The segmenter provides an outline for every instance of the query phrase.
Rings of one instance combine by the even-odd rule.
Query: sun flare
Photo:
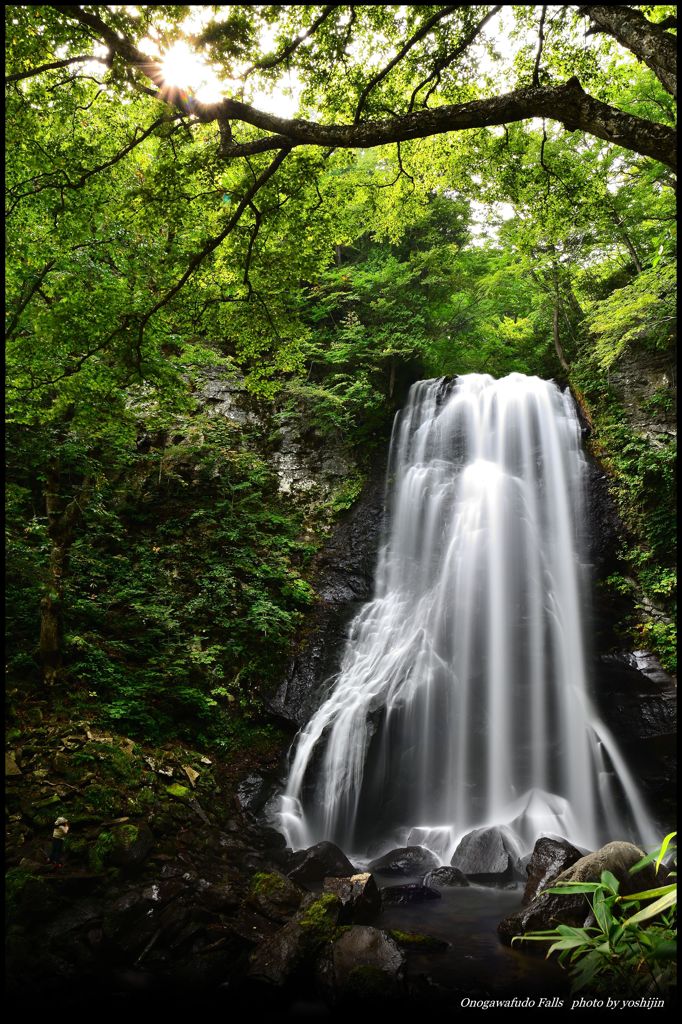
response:
[[[218,102],[222,98],[224,87],[213,68],[205,63],[201,57],[183,40],[178,40],[164,54],[161,65],[165,84],[190,92],[200,101],[206,103]]]

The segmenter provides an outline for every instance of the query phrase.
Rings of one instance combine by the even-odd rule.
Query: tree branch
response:
[[[239,120],[285,138],[290,148],[295,145],[310,145],[328,148],[367,148],[455,131],[478,128],[545,116],[560,122],[570,131],[580,129],[612,143],[658,160],[676,169],[676,132],[670,127],[641,119],[599,101],[584,92],[577,78],[572,78],[562,86],[530,87],[492,98],[412,112],[383,121],[344,125],[327,125],[296,119],[287,119],[263,112],[248,104],[232,99],[209,105],[181,97],[178,91],[164,91],[165,101],[185,113],[194,112],[201,122]],[[68,6],[56,8],[99,32],[109,47],[163,89],[163,75],[159,64],[150,60],[129,41],[119,36],[98,17],[77,7]],[[281,139],[257,140],[261,151],[278,148],[284,153],[288,152]],[[590,7],[588,11],[628,11],[629,8]],[[674,47],[674,40],[659,31],[656,36]],[[642,22],[651,29],[656,29],[641,16]]]
[[[609,34],[648,66],[654,73],[666,90],[675,97],[677,92],[677,62],[676,37],[668,35],[662,25],[650,22],[641,11],[634,8],[620,5],[583,5],[578,8],[580,13],[589,17],[599,31]]]
[[[282,49],[279,53],[256,62],[247,69],[241,77],[244,82],[255,70],[268,70],[287,60],[298,48],[304,41],[310,38],[339,5],[334,3],[325,7],[322,12],[313,22],[307,31],[299,35]]]
[[[370,93],[406,55],[412,47],[430,33],[433,27],[462,6],[458,4],[446,7],[432,15],[402,47],[391,61],[366,84],[360,96],[354,118],[355,125],[359,122],[366,101]]]
[[[28,305],[33,297],[39,290],[43,281],[57,261],[53,259],[46,263],[36,276],[32,285],[27,291],[26,295],[22,298],[5,331],[5,338],[10,340],[24,310]]]
[[[290,144],[345,148],[367,148],[426,137],[447,132],[498,125],[543,116],[560,122],[570,131],[581,129],[609,142],[654,158],[675,169],[676,165],[676,131],[669,126],[641,119],[597,100],[584,92],[576,77],[562,85],[524,88],[503,95],[466,103],[419,110],[382,121],[362,122],[356,125],[328,125],[302,120],[277,117],[235,100],[227,99],[218,104],[201,107],[196,114],[203,123],[230,117],[279,135],[258,141],[261,148],[280,148],[286,138]]]
[[[540,83],[539,78],[540,63],[541,59],[544,42],[544,26],[547,10],[547,6],[543,4],[540,18],[538,40],[538,48],[533,71],[532,82],[533,86],[539,87]]]
[[[5,82],[10,83],[36,76],[47,71],[62,68],[72,64],[99,60],[91,55],[82,55],[45,64],[27,71],[14,73],[5,76]],[[104,64],[107,62],[103,60],[100,63]]]
[[[190,277],[203,261],[208,256],[226,239],[239,221],[245,209],[249,207],[258,192],[275,173],[290,151],[289,148],[281,150],[250,187],[242,198],[233,215],[220,233],[207,241],[202,248],[191,259],[186,270],[180,278],[157,302],[143,317],[140,326],[141,333],[153,315],[169,302],[181,289]]]
[[[495,5],[462,39],[455,50],[438,60],[429,76],[425,79],[414,89],[408,108],[408,113],[413,110],[416,97],[423,87],[435,81],[435,83],[424,98],[423,106],[427,105],[429,97],[440,82],[440,73],[450,66],[476,39],[489,20],[501,10],[502,5]]]

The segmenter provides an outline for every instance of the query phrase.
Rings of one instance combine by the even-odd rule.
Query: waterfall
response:
[[[591,850],[613,838],[631,838],[647,846],[656,845],[656,832],[623,756],[592,705],[587,668],[585,607],[589,581],[583,508],[586,466],[574,400],[552,382],[515,373],[500,380],[481,374],[418,382],[411,388],[405,409],[396,417],[389,458],[386,532],[378,559],[374,597],[353,620],[340,667],[322,704],[297,737],[291,752],[288,781],[279,802],[278,825],[295,850],[328,838],[361,859],[403,843],[420,843],[447,862],[463,834],[483,825],[506,825],[527,850],[540,834],[560,835]]]

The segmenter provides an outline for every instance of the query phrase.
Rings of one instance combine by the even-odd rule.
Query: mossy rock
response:
[[[112,854],[115,847],[115,840],[113,834],[109,831],[102,831],[98,836],[96,842],[90,849],[88,858],[91,869],[97,873],[101,873],[111,862]]]
[[[111,787],[95,783],[87,787],[83,795],[87,806],[107,818],[121,816],[125,808],[125,798],[116,790]]]
[[[121,824],[112,829],[114,844],[110,859],[113,865],[122,866],[129,866],[141,863],[149,854],[154,844],[154,837],[149,827],[145,822],[138,825],[132,824]]]
[[[177,799],[183,800],[191,798],[192,794],[190,789],[187,787],[178,783],[172,783],[166,787],[166,792]]]
[[[380,999],[393,994],[394,988],[394,979],[380,968],[372,965],[365,964],[353,968],[346,977],[345,996],[355,996],[362,999]]]
[[[258,872],[251,879],[248,902],[266,916],[274,920],[284,920],[299,907],[304,895],[303,891],[285,876],[277,872]]]
[[[446,950],[449,944],[444,940],[419,933],[409,933],[398,930],[389,930],[388,934],[400,947],[408,951],[421,953],[434,952],[441,952]]]
[[[305,899],[295,919],[314,941],[324,942],[330,941],[337,937],[339,917],[342,909],[341,900],[335,895],[328,892],[316,897],[312,894]]]

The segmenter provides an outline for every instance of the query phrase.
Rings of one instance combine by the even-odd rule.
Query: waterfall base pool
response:
[[[424,998],[460,1005],[461,998],[480,999],[495,997],[568,998],[569,981],[567,972],[555,962],[544,959],[545,947],[531,953],[509,948],[500,942],[497,933],[498,923],[520,907],[523,889],[521,884],[511,890],[472,885],[465,887],[442,888],[441,899],[400,905],[385,905],[375,925],[383,929],[424,934],[448,942],[448,949],[441,952],[407,954],[409,975],[414,980],[421,974],[431,982],[424,985]],[[377,883],[383,885],[396,884],[397,878],[377,875]],[[400,882],[422,880],[401,878]]]

